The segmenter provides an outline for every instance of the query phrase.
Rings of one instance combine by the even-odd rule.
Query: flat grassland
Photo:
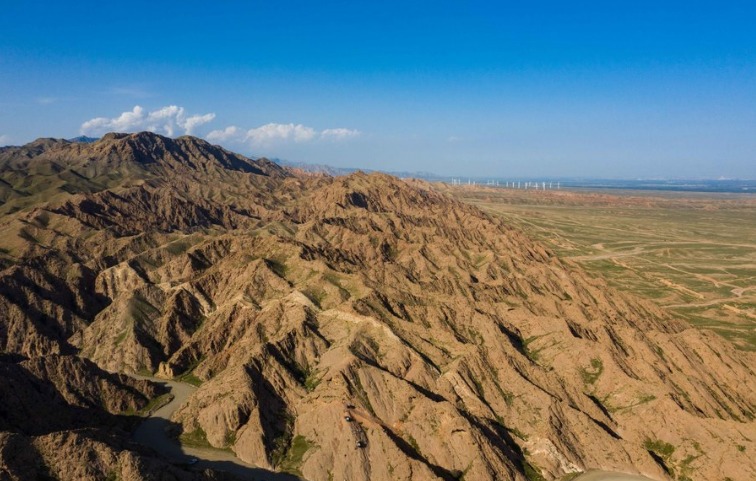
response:
[[[740,349],[756,351],[756,194],[711,194],[641,191],[522,190],[474,186],[440,186],[444,190],[463,201],[504,217],[531,236],[547,244],[561,257],[573,260],[594,275],[603,277],[613,286],[652,300],[695,326],[713,330],[731,341]]]

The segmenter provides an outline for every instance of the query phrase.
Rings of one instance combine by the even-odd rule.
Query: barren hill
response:
[[[66,358],[105,374],[77,377],[81,383],[60,392],[66,403],[103,394],[105,405],[140,408],[114,388],[92,389],[106,373],[103,370],[189,379],[200,386],[174,418],[187,437],[231,450],[244,461],[311,480],[558,479],[572,472],[599,468],[642,473],[658,479],[747,480],[756,477],[754,354],[737,351],[719,338],[671,318],[654,305],[606,287],[503,222],[420,183],[362,172],[339,178],[295,176],[271,163],[250,160],[191,137],[170,139],[147,133],[111,134],[91,144],[41,140],[22,147],[0,149],[0,348],[22,360],[14,375],[25,379],[49,377],[59,387],[62,371],[48,366]],[[34,434],[9,423],[14,413],[0,410],[0,428],[8,430],[0,456],[8,464],[11,440]],[[65,458],[48,456],[43,459],[60,479],[72,479]],[[63,452],[76,451],[65,428],[45,441]],[[109,448],[114,457],[130,451],[124,444]],[[147,475],[118,471],[133,480]]]

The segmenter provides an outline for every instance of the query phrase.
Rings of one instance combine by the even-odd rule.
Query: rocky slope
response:
[[[154,383],[137,380],[124,375],[105,372],[90,361],[76,356],[47,355],[26,359],[19,356],[5,355],[0,360],[0,480],[93,480],[112,479],[135,480],[149,479],[162,480],[201,480],[224,479],[214,473],[191,473],[173,466],[128,441],[130,432],[143,419],[136,414],[150,407],[150,400],[159,398],[164,389]]]
[[[110,372],[152,373],[189,380],[201,386],[175,416],[185,435],[215,447],[231,449],[244,461],[297,474],[308,480],[553,479],[590,468],[640,472],[658,479],[752,479],[756,404],[754,355],[737,351],[715,335],[693,329],[642,300],[612,290],[493,217],[440,194],[427,184],[358,173],[342,178],[298,177],[264,161],[251,161],[192,138],[169,139],[144,133],[131,135],[111,134],[90,145],[47,140],[0,151],[0,177],[4,183],[0,246],[0,348],[31,359],[22,362],[26,377],[59,379],[53,360],[86,358]],[[73,391],[51,381],[68,404],[101,393],[110,410],[127,406],[112,387],[93,388],[82,375],[82,385]],[[63,427],[35,445],[75,451],[71,430]],[[29,433],[11,425],[0,449],[7,454]],[[123,456],[111,443],[107,455]],[[139,480],[145,470],[128,474]]]

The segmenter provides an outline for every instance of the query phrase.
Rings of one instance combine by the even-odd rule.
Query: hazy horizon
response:
[[[374,6],[339,2],[225,3],[223,8],[189,0],[176,9],[165,4],[136,1],[124,8],[92,2],[67,3],[14,2],[2,8],[6,19],[0,49],[0,145],[25,143],[39,137],[99,136],[108,131],[152,130],[167,136],[193,134],[243,154],[342,167],[397,171],[425,171],[444,176],[683,179],[756,178],[756,5],[722,5],[711,2],[638,2],[622,7],[594,1],[569,6],[556,1],[504,7],[475,2],[383,2]]]

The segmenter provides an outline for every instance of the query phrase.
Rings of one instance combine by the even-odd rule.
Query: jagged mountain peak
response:
[[[273,163],[265,159],[255,160],[227,151],[221,147],[194,136],[183,136],[175,138],[163,136],[152,132],[144,131],[130,134],[118,133],[109,133],[105,135],[98,141],[93,143],[92,147],[101,152],[109,150],[124,155],[129,156],[134,160],[141,163],[171,164],[175,167],[181,165],[197,170],[205,170],[215,168],[220,168],[261,175],[286,176],[285,171]]]
[[[184,194],[191,195],[193,191],[204,190],[200,197],[209,195],[206,190],[226,189],[232,195],[241,188],[247,194],[256,189],[258,203],[267,203],[259,197],[271,191],[272,184],[280,182],[291,176],[286,170],[265,159],[254,160],[234,153],[195,137],[185,136],[174,139],[149,132],[131,133],[110,133],[91,143],[71,142],[60,139],[40,139],[24,146],[0,150],[0,212],[23,209],[41,202],[57,201],[73,194],[93,194],[107,189],[126,188],[146,183],[153,187],[180,186]]]
[[[283,169],[266,159],[255,160],[233,153],[199,138],[191,136],[182,136],[176,139],[145,131],[136,133],[108,133],[99,139],[91,139],[87,142],[74,142],[63,139],[41,138],[19,147],[10,147],[4,148],[0,157],[0,171],[32,167],[39,165],[55,164],[63,168],[79,168],[85,165],[108,163],[110,168],[116,168],[121,164],[134,164],[177,167],[182,166],[195,170],[200,169],[218,168],[262,175],[284,177],[288,174]]]

